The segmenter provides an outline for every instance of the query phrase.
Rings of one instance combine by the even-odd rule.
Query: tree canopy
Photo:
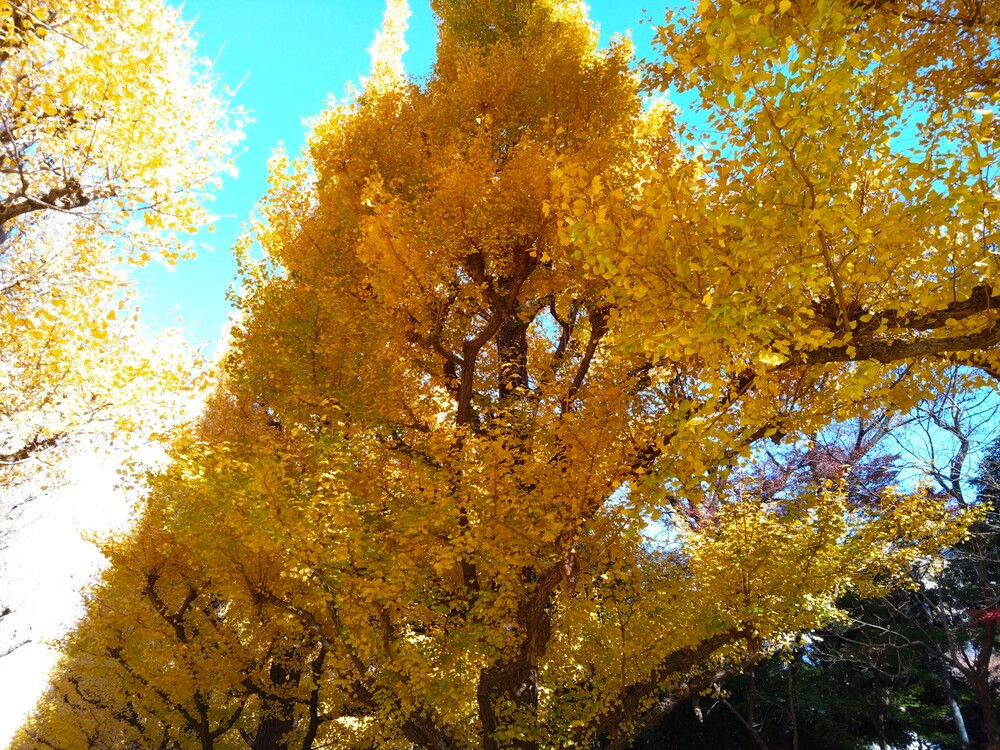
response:
[[[992,376],[999,329],[994,280],[997,20],[987,6],[930,2],[711,3],[660,25],[661,58],[636,71],[627,39],[601,50],[581,2],[546,0],[433,0],[440,35],[432,75],[420,85],[401,69],[407,4],[390,0],[364,87],[317,117],[301,157],[274,156],[271,188],[238,252],[244,284],[224,377],[198,428],[177,442],[171,466],[150,476],[146,514],[134,533],[106,544],[114,568],[92,595],[87,617],[66,643],[64,668],[13,747],[319,747],[625,747],[673,708],[837,618],[839,596],[883,593],[924,556],[959,539],[972,517],[918,486],[852,492],[849,459],[776,490],[756,473],[769,445],[805,446],[833,422],[869,412],[900,413],[935,393],[960,364],[966,388]],[[710,132],[688,140],[672,105],[652,94],[670,87],[697,90]]]
[[[155,259],[171,263],[190,250],[181,237],[209,220],[203,204],[209,190],[231,166],[228,152],[238,137],[227,106],[178,13],[158,4],[121,0],[18,0],[0,4],[0,373],[0,487],[9,486],[25,473],[36,478],[38,457],[99,421],[117,420],[125,431],[164,395],[184,386],[180,360],[154,356],[153,346],[138,336],[128,268]]]

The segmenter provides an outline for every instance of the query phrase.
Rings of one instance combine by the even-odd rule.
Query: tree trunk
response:
[[[517,727],[523,734],[504,745],[519,750],[537,750],[539,743],[536,730],[536,721],[538,702],[538,663],[544,653],[551,634],[551,621],[547,608],[549,597],[561,578],[561,569],[555,565],[536,581],[536,589],[521,605],[516,617],[523,637],[517,655],[508,661],[483,669],[480,674],[477,696],[484,750],[499,750],[496,735],[500,727]],[[535,579],[534,571],[524,570],[525,580]]]
[[[971,750],[971,745],[964,719],[961,710],[948,669],[946,664],[940,663],[939,668],[943,684],[945,689],[957,736],[962,750]]]
[[[793,665],[789,664],[787,668],[787,678],[788,696],[792,738],[792,746],[793,750],[799,750],[799,739],[797,718],[794,695]]]
[[[514,722],[504,721],[505,725],[519,726],[528,730],[528,736],[515,738],[505,746],[521,750],[538,750],[538,741],[534,731],[534,721],[525,721],[529,717],[533,720],[537,709],[538,696],[537,687],[537,667],[519,659],[518,663],[482,670],[477,696],[480,718],[483,729],[483,750],[499,750],[495,735],[501,724],[497,711],[497,703],[505,703],[504,712],[514,709]]]
[[[516,307],[514,311],[502,324],[496,338],[499,368],[498,377],[498,392],[500,400],[528,385],[527,356],[527,323],[519,319]]]
[[[749,720],[745,719],[727,700],[720,701],[747,731],[751,736],[755,744],[759,750],[771,750],[764,739]]]
[[[989,683],[988,676],[977,677],[972,687],[973,687],[983,720],[986,739],[986,750],[1000,750],[1000,728],[998,724],[996,712],[993,705],[993,695]]]
[[[251,750],[288,750],[288,737],[293,727],[294,713],[294,703],[290,698],[268,695],[261,698],[261,713]],[[298,674],[292,672],[280,664],[272,663],[269,669],[270,685],[279,689],[291,682],[297,682]]]

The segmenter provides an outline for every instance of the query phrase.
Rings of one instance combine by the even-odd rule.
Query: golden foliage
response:
[[[34,477],[40,455],[103,423],[116,422],[122,433],[147,430],[161,418],[156,409],[174,409],[170,394],[191,386],[190,355],[170,354],[172,346],[165,338],[155,345],[145,342],[138,328],[127,268],[154,259],[172,263],[191,249],[180,237],[209,220],[203,204],[207,192],[231,166],[228,151],[240,134],[230,126],[227,110],[177,11],[135,0],[12,0],[0,3],[0,291],[0,483],[10,484],[26,469]]]
[[[176,601],[188,585],[235,608],[218,621],[254,654],[204,652],[164,685],[227,689],[211,708],[225,716],[238,664],[295,663],[324,708],[318,725],[307,692],[287,711],[284,747],[320,742],[373,747],[622,747],[671,707],[838,616],[837,597],[848,589],[872,595],[903,578],[915,560],[957,540],[969,520],[918,489],[889,491],[860,503],[839,479],[818,477],[783,494],[765,493],[749,478],[761,440],[793,444],[869,407],[901,412],[934,389],[957,360],[988,368],[1000,328],[993,291],[992,165],[969,150],[992,146],[991,117],[964,106],[970,72],[951,65],[918,94],[892,41],[936,34],[891,3],[702,7],[695,18],[670,20],[660,31],[665,59],[646,73],[648,84],[696,86],[721,137],[691,153],[667,104],[644,107],[626,40],[600,51],[582,3],[546,0],[439,1],[438,63],[423,88],[399,79],[403,3],[391,3],[366,89],[317,118],[304,156],[273,158],[271,189],[239,251],[245,285],[225,379],[197,431],[176,445],[173,465],[151,479],[148,526],[109,550],[122,561],[144,548],[181,550],[187,567],[171,571]],[[124,585],[122,625],[148,613],[139,578]],[[274,620],[289,628],[282,657],[255,644]],[[995,56],[995,25],[969,20],[983,56]],[[47,719],[44,707],[29,731],[44,739],[68,718]],[[154,681],[129,686],[118,701],[147,700]],[[900,151],[892,133],[909,122],[915,141]],[[222,681],[209,681],[197,659],[211,660]],[[110,620],[95,612],[80,633]],[[65,675],[81,668],[72,645]]]

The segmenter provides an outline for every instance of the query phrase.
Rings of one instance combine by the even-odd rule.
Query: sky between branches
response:
[[[346,84],[357,83],[369,71],[369,48],[382,19],[385,4],[379,0],[287,0],[277,13],[275,4],[261,0],[186,0],[182,5],[184,19],[193,21],[200,53],[214,61],[214,71],[235,93],[232,105],[244,108],[255,121],[247,126],[243,152],[237,159],[239,178],[226,180],[210,210],[219,216],[214,232],[203,231],[193,238],[199,254],[195,260],[182,262],[174,271],[159,267],[141,268],[137,274],[143,316],[152,328],[181,324],[190,343],[205,342],[210,355],[226,327],[230,307],[224,298],[237,270],[230,251],[243,223],[267,188],[266,161],[279,142],[293,155],[303,143],[307,120],[319,113],[327,100],[343,98]],[[664,5],[645,0],[595,0],[590,3],[590,17],[600,28],[602,46],[614,35],[629,33],[635,43],[637,59],[651,56],[651,24],[639,22],[648,15],[659,21]],[[429,74],[434,57],[435,27],[428,0],[412,0],[405,60],[407,72],[418,78]]]

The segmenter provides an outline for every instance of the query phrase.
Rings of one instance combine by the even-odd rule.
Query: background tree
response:
[[[228,153],[240,135],[205,61],[197,58],[187,24],[161,2],[65,0],[13,0],[0,3],[0,550],[26,500],[48,490],[57,478],[61,459],[76,444],[100,451],[116,436],[119,444],[141,441],[176,418],[181,397],[201,382],[196,357],[166,335],[155,341],[139,327],[129,268],[154,258],[171,263],[190,250],[181,236],[208,222],[202,202],[230,165]],[[9,591],[1,591],[0,611],[18,608]],[[0,653],[22,642],[1,640]]]
[[[0,223],[5,240],[28,233],[18,220],[39,213],[67,213],[119,229],[121,247],[140,263],[155,255],[175,259],[179,244],[170,234],[142,231],[139,226],[185,232],[205,222],[204,197],[228,166],[228,149],[237,134],[227,127],[229,114],[204,61],[195,57],[195,44],[177,12],[162,5],[115,0],[109,3],[86,0],[10,0],[0,11],[0,95],[3,99]]]
[[[861,750],[869,748],[903,748],[919,746],[941,748],[959,748],[941,680],[925,651],[915,647],[882,598],[864,602],[842,602],[858,623],[827,628],[802,648],[754,666],[728,682],[724,694],[701,697],[697,715],[687,707],[670,714],[659,727],[637,741],[636,748],[670,748],[753,747],[759,750]]]
[[[946,686],[957,733],[964,747],[982,741],[989,746],[1000,744],[1000,730],[996,714],[997,678],[994,652],[997,634],[994,611],[997,606],[998,549],[996,545],[997,521],[994,488],[996,484],[996,394],[967,394],[955,387],[944,390],[936,399],[921,405],[919,412],[927,471],[934,480],[939,492],[961,507],[976,507],[980,515],[965,540],[948,551],[941,567],[922,574],[915,594],[903,602],[900,612],[918,627],[919,643],[930,655]],[[969,689],[975,704],[961,709],[952,684]]]
[[[685,747],[712,747],[722,742],[751,741],[766,747],[907,747],[919,740],[945,749],[986,746],[996,693],[995,634],[989,630],[991,571],[997,557],[989,548],[994,522],[989,497],[982,488],[992,486],[996,399],[995,392],[964,393],[955,381],[932,401],[921,403],[911,414],[895,419],[892,431],[882,431],[882,447],[872,463],[874,471],[885,477],[887,458],[890,479],[901,470],[908,481],[933,480],[935,491],[951,498],[957,505],[978,506],[981,515],[966,538],[929,565],[916,566],[909,586],[875,600],[842,599],[846,618],[820,631],[807,645],[768,662],[727,684],[731,697],[704,701],[702,726],[683,712],[671,717],[647,740]],[[842,464],[848,446],[833,444],[823,460],[781,460],[782,467],[834,466],[848,480],[874,473],[862,464]],[[784,474],[775,471],[773,460],[762,465],[766,487],[785,489]],[[806,457],[825,444],[805,450]],[[843,427],[832,433],[844,439]],[[987,587],[979,585],[980,569]]]
[[[36,711],[14,739],[11,747],[199,748],[203,750],[238,747],[268,750],[329,747],[370,747],[373,731],[353,717],[367,713],[344,688],[344,678],[328,658],[330,645],[316,629],[258,593],[263,585],[277,594],[301,598],[302,582],[281,566],[285,556],[265,539],[246,554],[223,534],[212,545],[216,568],[204,568],[202,554],[186,543],[206,544],[175,523],[178,508],[191,508],[201,497],[186,467],[178,465],[157,477],[141,520],[130,534],[109,540],[104,547],[112,565],[88,595],[86,616],[62,644],[62,661]],[[233,406],[224,399],[211,402],[199,436],[216,444],[231,441],[267,442],[278,434],[275,425],[258,409],[256,419],[219,419]],[[227,461],[224,468],[245,474],[254,470]],[[238,411],[250,414],[253,405],[241,404]]]
[[[18,469],[99,418],[130,414],[158,388],[170,389],[170,383],[151,383],[169,376],[170,359],[154,364],[137,336],[129,296],[126,263],[144,263],[154,257],[173,263],[187,248],[179,237],[208,221],[202,202],[228,166],[229,149],[239,134],[229,126],[228,111],[204,62],[194,56],[194,44],[178,13],[158,3],[114,2],[15,0],[0,6],[0,261],[0,367],[0,481],[9,485]]]
[[[319,684],[312,671],[322,672],[323,647],[309,643],[309,634],[279,613],[268,616],[250,599],[219,599],[211,581],[191,566],[180,544],[165,552],[171,540],[147,525],[129,545],[111,554],[116,568],[90,595],[85,625],[63,643],[64,661],[73,668],[57,670],[39,710],[14,739],[11,747],[192,747],[208,750],[245,745],[256,750],[297,747],[310,748],[323,721],[319,712]]]

